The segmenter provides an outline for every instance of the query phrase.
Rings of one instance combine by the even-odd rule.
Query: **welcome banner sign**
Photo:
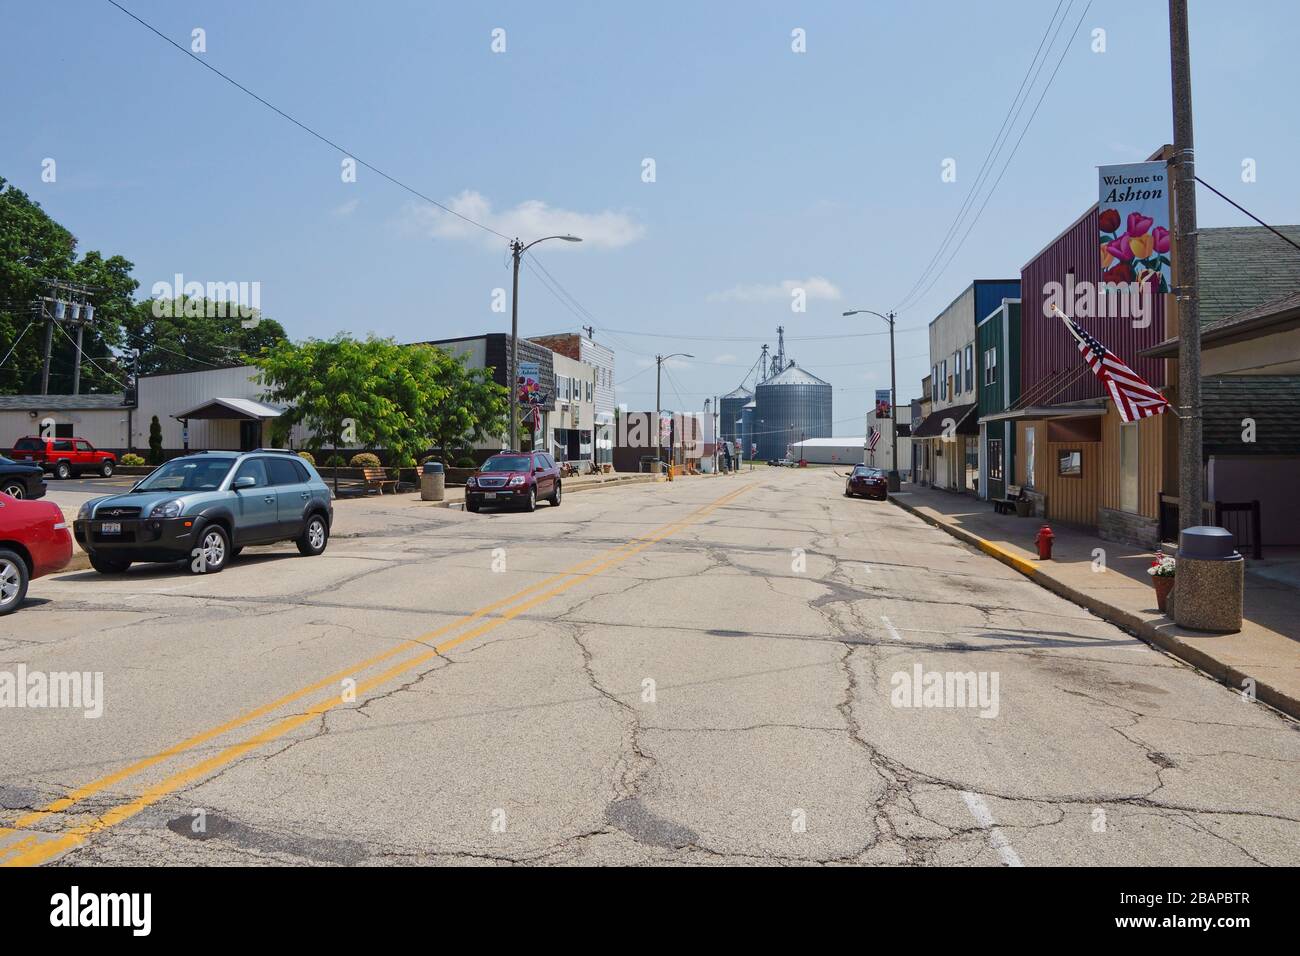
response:
[[[1168,293],[1171,281],[1168,178],[1165,161],[1099,166],[1099,239],[1103,281],[1117,283],[1150,282],[1153,291]]]

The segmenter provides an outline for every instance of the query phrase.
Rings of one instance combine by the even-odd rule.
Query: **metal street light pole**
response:
[[[891,376],[891,391],[890,411],[891,437],[890,448],[891,466],[887,476],[889,491],[899,491],[901,484],[901,477],[898,470],[897,431],[896,413],[898,400],[896,388],[896,367],[894,333],[896,312],[891,311],[887,315],[871,310],[852,310],[842,313],[846,317],[862,313],[875,315],[885,320],[889,324]]]
[[[661,460],[662,452],[661,405],[661,387],[662,367],[664,362],[674,357],[683,357],[693,359],[693,355],[686,353],[674,353],[669,355],[656,355],[657,374],[656,379],[656,415],[654,424],[656,441],[656,469]]]
[[[523,253],[536,244],[552,239],[562,239],[569,242],[581,242],[582,238],[570,235],[557,235],[540,238],[525,245],[516,237],[510,244],[513,261],[512,315],[510,364],[508,377],[509,397],[509,444],[511,450],[518,451],[518,353],[518,293],[520,264]]]

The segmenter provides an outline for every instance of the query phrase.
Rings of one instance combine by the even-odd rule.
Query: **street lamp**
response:
[[[897,433],[896,411],[897,407],[896,378],[894,339],[895,313],[891,311],[887,315],[866,309],[843,311],[844,318],[858,314],[872,314],[885,320],[889,324],[891,375],[891,401],[890,405],[891,425],[891,439],[890,446],[891,467],[887,476],[889,491],[899,491],[901,483],[901,478],[898,470]]]
[[[518,294],[520,265],[522,254],[536,244],[552,239],[560,239],[570,242],[581,242],[582,238],[571,235],[556,235],[540,238],[525,245],[516,237],[510,244],[513,261],[512,324],[511,341],[511,353],[509,383],[510,392],[509,403],[509,443],[511,451],[519,451],[518,441]]]
[[[682,357],[694,359],[694,355],[687,353],[674,353],[669,355],[656,355],[657,374],[656,383],[656,415],[654,424],[656,432],[656,463],[661,460],[662,449],[661,436],[662,432],[660,419],[661,413],[661,379],[663,362],[675,357]]]

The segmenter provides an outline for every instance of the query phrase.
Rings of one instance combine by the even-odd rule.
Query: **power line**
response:
[[[1197,182],[1209,189],[1221,198],[1298,250],[1300,250],[1300,245],[1278,230],[1253,214],[1199,177],[1195,176]]]
[[[199,64],[302,130],[398,187],[430,203],[467,223],[508,241],[509,237],[488,226],[460,213],[371,164],[273,104],[170,38],[146,21],[114,0],[106,0],[114,7]]]
[[[127,387],[124,383],[109,373],[88,356],[84,356],[84,352],[79,350],[78,355],[79,360],[83,359],[88,362],[102,374],[125,390]],[[62,322],[54,322],[53,325],[71,343],[76,347],[76,342],[67,332],[62,326]]]
[[[1009,136],[1009,122],[1013,127],[1012,112],[1020,100],[1045,44],[1060,11],[1063,0],[1058,0],[1057,6],[1051,17],[1038,46],[1000,127],[982,163],[972,186],[938,248],[912,287],[893,311],[897,311],[908,303],[912,296],[925,280],[953,237],[992,165],[991,161],[1005,140],[1004,129]]]
[[[13,354],[22,339],[36,322],[30,322],[14,341],[12,346],[6,354],[3,359],[0,359],[0,367],[2,367]]]
[[[598,327],[598,331],[638,336],[710,342],[741,342],[762,343],[769,340],[764,337],[742,336],[716,336],[694,335],[669,332],[660,333],[602,327]],[[786,342],[807,341],[820,341],[869,337],[889,334],[887,329],[882,331],[861,333],[844,333],[809,336],[786,336]],[[927,327],[922,325],[899,328],[897,332],[915,331]]]
[[[996,180],[984,197],[983,201],[967,229],[942,266],[922,292],[915,299],[923,298],[944,274],[978,222],[989,201],[999,185],[1034,119],[1062,64],[1079,29],[1091,6],[1091,0],[1088,1],[1069,39],[1063,48],[1056,64],[1015,144],[1005,160]]]

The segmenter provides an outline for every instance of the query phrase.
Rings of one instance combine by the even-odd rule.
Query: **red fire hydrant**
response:
[[[1037,544],[1040,559],[1048,560],[1052,558],[1052,543],[1054,539],[1054,534],[1048,525],[1043,525],[1037,534],[1035,539]]]

